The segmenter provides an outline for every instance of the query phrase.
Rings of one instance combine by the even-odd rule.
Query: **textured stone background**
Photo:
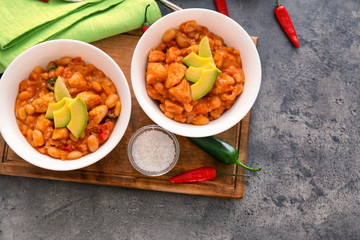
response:
[[[262,171],[246,181],[244,200],[236,200],[202,197],[73,183],[0,176],[0,239],[360,239],[360,196],[359,99],[360,21],[360,2],[356,0],[312,0],[282,1],[292,18],[300,40],[300,49],[294,48],[282,31],[273,14],[275,1],[243,0],[228,0],[230,16],[244,27],[250,35],[259,37],[259,50],[263,73],[261,90],[252,111],[248,161],[249,165],[264,167]],[[196,7],[216,9],[212,0],[171,0],[183,8]],[[162,6],[164,14],[170,12]]]

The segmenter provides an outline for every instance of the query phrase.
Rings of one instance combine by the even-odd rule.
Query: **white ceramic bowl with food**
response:
[[[211,10],[201,9],[185,9],[168,14],[157,21],[143,34],[136,47],[133,55],[131,69],[131,82],[136,98],[144,112],[157,124],[165,129],[179,135],[190,137],[203,137],[217,134],[227,130],[235,125],[249,112],[257,97],[260,88],[261,80],[261,65],[258,53],[255,45],[248,33],[236,22],[227,16]],[[207,27],[209,31],[223,38],[226,45],[239,50],[242,62],[242,66],[245,76],[245,82],[243,92],[232,106],[222,114],[220,118],[213,120],[204,125],[195,125],[177,122],[166,117],[159,107],[159,103],[151,99],[147,94],[146,87],[145,75],[147,67],[149,51],[157,46],[161,43],[163,33],[167,30],[173,28],[179,28],[180,24],[190,20],[195,20],[197,24]]]
[[[102,159],[115,148],[123,136],[128,125],[131,112],[131,95],[127,81],[122,71],[113,59],[104,52],[93,45],[81,41],[65,40],[54,40],[41,43],[30,48],[18,56],[6,69],[0,81],[0,124],[1,134],[11,149],[19,156],[23,159],[32,164],[45,169],[62,171],[78,169],[88,166]],[[121,112],[116,121],[115,127],[112,133],[105,143],[96,151],[75,160],[63,161],[40,153],[32,147],[21,133],[18,127],[14,111],[15,102],[19,89],[19,84],[22,80],[26,79],[36,66],[41,66],[44,70],[50,61],[60,58],[64,56],[75,57],[79,56],[88,64],[93,64],[112,80],[116,87],[122,106]]]

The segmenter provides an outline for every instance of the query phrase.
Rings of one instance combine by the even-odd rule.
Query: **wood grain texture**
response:
[[[219,171],[223,172],[244,174],[245,170],[240,167],[232,165],[225,165],[217,161],[194,145],[186,138],[181,136],[177,136],[181,151],[179,160],[175,168],[165,175],[157,177],[147,177],[137,172],[131,165],[127,156],[127,145],[132,134],[141,127],[153,123],[145,114],[140,107],[135,98],[131,87],[130,76],[130,68],[133,51],[139,39],[139,31],[134,31],[129,34],[122,34],[92,43],[101,49],[112,57],[121,68],[128,80],[132,96],[132,113],[128,128],[123,138],[114,150],[107,156],[100,161],[90,166],[79,170],[62,172],[51,171],[39,168],[28,163],[19,157],[7,146],[2,137],[0,137],[0,153],[2,161],[0,163],[0,174],[27,177],[97,184],[134,188],[178,193],[211,196],[216,197],[239,198],[243,198],[244,194],[244,187],[245,179],[241,177],[219,176],[215,180],[206,182],[186,184],[170,184],[167,180],[174,175],[190,169],[206,166],[214,167]],[[250,111],[237,125],[217,136],[235,146],[240,152],[240,160],[246,164],[250,122]],[[257,46],[257,38],[253,37],[254,42]]]

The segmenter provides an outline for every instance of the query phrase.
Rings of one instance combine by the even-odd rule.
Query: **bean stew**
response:
[[[49,62],[46,69],[39,66],[34,69],[29,75],[27,79],[22,80],[19,85],[19,91],[16,100],[14,111],[19,129],[31,146],[41,153],[62,160],[73,160],[98,150],[100,146],[104,144],[114,129],[116,118],[120,115],[121,107],[121,103],[114,83],[101,70],[96,68],[93,64],[88,64],[78,56],[74,58],[66,56]],[[65,127],[55,128],[53,120],[45,117],[49,104],[55,103],[55,99],[53,89],[53,81],[59,76],[62,78],[72,98],[78,96],[85,102],[88,113],[88,119],[86,127],[78,139]]]
[[[150,51],[148,57],[148,61],[145,78],[147,94],[154,100],[158,101],[161,110],[165,116],[178,122],[196,125],[202,125],[206,124],[210,121],[220,118],[223,113],[233,105],[243,90],[243,86],[245,81],[245,75],[242,68],[242,63],[239,50],[227,46],[221,37],[209,31],[207,27],[199,25],[193,20],[182,23],[178,28],[168,29],[162,36],[162,43]],[[184,76],[188,67],[183,63],[183,59],[192,52],[198,53],[199,43],[204,36],[207,36],[215,65],[221,72],[217,77],[210,91],[203,97],[197,100],[192,100],[191,87],[192,83],[186,80]]]

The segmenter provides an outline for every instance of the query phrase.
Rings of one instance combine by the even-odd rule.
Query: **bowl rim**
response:
[[[212,10],[197,8],[190,8],[173,12],[156,21],[142,36],[137,44],[133,54],[131,66],[131,82],[135,97],[142,109],[150,119],[163,128],[178,135],[189,137],[204,137],[218,134],[227,130],[236,125],[251,109],[256,100],[257,97],[260,90],[261,80],[261,64],[259,55],[256,47],[248,33],[243,29],[241,25],[236,22],[232,19],[222,14]],[[237,29],[237,32],[245,39],[243,41],[252,53],[252,59],[257,69],[254,88],[250,91],[254,93],[247,99],[246,108],[239,114],[234,117],[227,118],[225,124],[219,123],[219,119],[211,121],[208,124],[194,127],[194,125],[183,123],[179,123],[165,117],[158,107],[157,109],[153,107],[154,100],[144,94],[145,84],[140,85],[138,78],[141,78],[142,70],[138,67],[143,60],[148,61],[141,54],[142,48],[147,47],[146,42],[152,36],[159,32],[163,32],[172,27],[178,27],[184,20],[184,16],[196,16],[196,14],[208,14],[220,21],[224,22],[224,24],[228,24]],[[221,116],[228,115],[232,112],[230,108]],[[214,31],[211,26],[204,24],[200,24],[207,26],[212,33]],[[188,17],[187,20],[196,20],[196,17]],[[169,23],[170,24],[166,29],[160,28]],[[155,42],[152,47],[156,46],[161,42]],[[177,25],[174,26],[172,21],[177,21]],[[147,52],[152,48],[146,48]],[[145,96],[145,100],[141,98]],[[228,41],[224,39],[226,43]],[[239,97],[236,102],[238,102]]]
[[[131,114],[131,95],[127,80],[120,67],[111,57],[102,50],[92,44],[77,40],[67,39],[56,39],[43,42],[35,45],[29,48],[17,56],[9,65],[5,70],[0,81],[0,99],[5,92],[4,88],[7,82],[12,80],[13,71],[16,71],[16,66],[24,60],[21,59],[28,57],[28,56],[46,48],[55,46],[58,47],[58,44],[65,44],[74,45],[78,48],[89,50],[95,54],[100,56],[108,64],[115,69],[115,73],[119,78],[119,85],[122,85],[123,89],[121,91],[124,95],[120,96],[120,99],[127,99],[126,101],[122,101],[122,111],[113,131],[108,140],[96,152],[90,153],[78,159],[66,161],[53,158],[44,154],[37,152],[27,141],[20,131],[16,123],[16,135],[12,132],[11,128],[6,128],[6,120],[16,120],[14,110],[13,111],[13,117],[7,114],[3,114],[0,117],[0,132],[8,146],[20,157],[31,164],[44,169],[58,171],[67,171],[74,170],[86,167],[99,161],[111,152],[121,140],[127,128]],[[47,62],[36,63],[38,65],[43,65],[54,59],[47,58]],[[2,103],[0,102],[0,112],[7,107]],[[117,127],[119,124],[120,118],[125,127]],[[84,61],[88,61],[81,56]],[[26,143],[28,145],[23,145],[22,143]],[[108,73],[104,74],[108,77]],[[121,92],[117,88],[118,93]],[[28,152],[22,149],[25,148]],[[17,84],[21,82],[22,78]]]

